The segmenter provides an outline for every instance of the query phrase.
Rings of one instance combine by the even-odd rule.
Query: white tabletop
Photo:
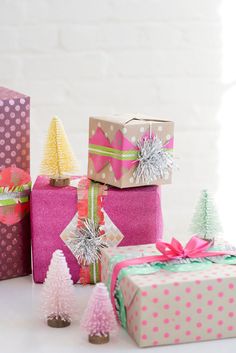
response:
[[[87,335],[80,331],[79,322],[75,322],[69,327],[61,329],[56,329],[48,327],[40,317],[39,299],[42,286],[33,284],[30,276],[21,278],[3,281],[0,282],[0,334],[1,340],[0,353],[61,353],[112,352],[137,352],[141,350],[122,328],[120,330],[118,336],[114,338],[107,344],[99,346],[87,343]],[[187,352],[196,353],[216,352],[227,353],[235,351],[236,345],[236,339],[226,339],[226,340],[176,345],[172,346],[152,347],[145,349],[145,352],[174,353],[183,353]],[[76,288],[78,299],[79,312],[82,314],[93,286],[88,286],[84,287],[77,285]]]

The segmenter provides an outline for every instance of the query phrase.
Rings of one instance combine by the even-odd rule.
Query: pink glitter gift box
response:
[[[3,172],[8,167],[15,166],[29,173],[30,167],[30,97],[20,93],[10,90],[6,88],[0,87],[0,172]],[[20,220],[13,224],[9,219],[0,219],[0,279],[4,279],[31,274],[30,223],[28,214]],[[3,213],[6,207],[1,207]]]
[[[31,224],[33,255],[33,274],[35,282],[40,283],[44,281],[52,253],[57,249],[63,250],[67,260],[72,276],[74,283],[79,282],[79,266],[76,258],[61,237],[64,230],[73,219],[77,213],[77,188],[70,186],[62,188],[50,187],[48,178],[41,176],[36,179],[31,195]],[[160,188],[156,186],[150,186],[148,187],[142,187],[125,190],[109,187],[103,201],[103,207],[107,215],[123,235],[124,237],[119,245],[142,244],[152,242],[162,237],[162,218],[160,192]]]
[[[118,277],[114,274],[122,268],[118,278],[119,282],[118,293],[115,294],[115,304],[119,303],[118,313],[123,326],[140,347],[156,346],[218,339],[223,338],[236,337],[236,312],[235,308],[236,298],[236,266],[225,263],[210,263],[195,262],[195,271],[190,263],[185,262],[182,266],[189,266],[185,270],[177,265],[177,269],[158,266],[157,262],[152,266],[141,267],[129,266],[124,269],[121,264],[132,259],[143,258],[147,256],[157,257],[158,253],[155,244],[148,245],[103,249],[101,262],[102,270],[102,280],[111,291],[112,281]]]

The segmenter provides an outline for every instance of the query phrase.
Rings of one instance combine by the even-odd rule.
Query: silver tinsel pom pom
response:
[[[148,138],[143,138],[137,142],[137,147],[139,148],[138,159],[138,165],[134,172],[134,177],[138,183],[139,182],[150,183],[158,179],[162,179],[167,171],[168,173],[172,169],[173,165],[173,158],[171,154],[167,151],[165,149],[161,141],[157,136],[155,136]]]
[[[99,225],[95,224],[92,220],[86,219],[84,222],[84,227],[80,228],[76,228],[76,231],[72,233],[69,241],[73,253],[79,263],[84,265],[88,265],[96,262],[100,257],[100,252],[101,248],[107,247],[107,245],[99,231]]]

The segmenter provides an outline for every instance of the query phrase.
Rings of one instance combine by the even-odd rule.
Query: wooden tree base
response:
[[[70,325],[70,321],[60,319],[62,318],[60,317],[56,318],[56,317],[54,318],[49,318],[47,321],[48,326],[55,328],[61,328],[66,327]]]
[[[89,342],[93,344],[104,344],[109,342],[109,334],[106,335],[108,336],[89,335],[88,338]]]
[[[64,187],[70,185],[70,178],[50,178],[50,182],[49,182],[51,186],[58,187]]]

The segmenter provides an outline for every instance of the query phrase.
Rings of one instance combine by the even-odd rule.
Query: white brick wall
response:
[[[0,0],[0,74],[1,84],[30,94],[32,98],[32,173],[35,178],[37,173],[44,135],[51,116],[55,114],[61,117],[82,165],[82,171],[85,171],[87,152],[87,119],[90,114],[102,114],[118,112],[138,112],[163,116],[176,121],[176,152],[179,169],[175,174],[173,185],[163,187],[163,199],[166,236],[174,235],[186,238],[190,218],[199,190],[204,187],[208,187],[214,191],[217,187],[216,173],[218,164],[216,140],[219,133],[217,115],[222,95],[221,72],[221,26],[219,12],[220,0],[85,0]]]

